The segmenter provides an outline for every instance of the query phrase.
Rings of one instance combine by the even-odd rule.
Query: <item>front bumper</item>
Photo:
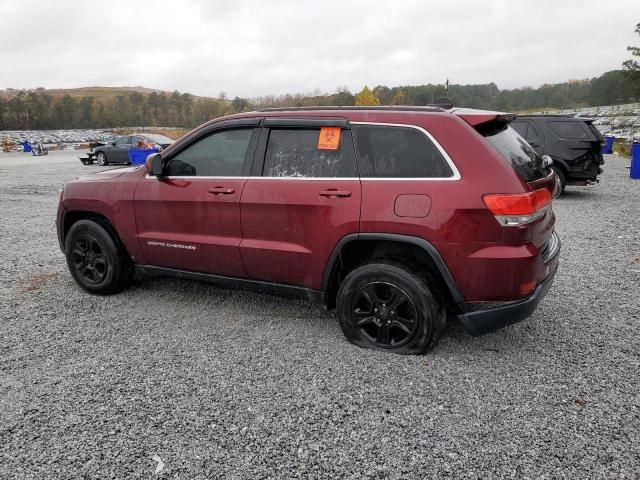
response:
[[[64,234],[63,232],[64,218],[66,211],[60,202],[59,203],[55,221],[56,229],[57,236],[60,249],[63,253],[65,252],[64,245]]]
[[[85,155],[87,156],[80,156],[78,157],[82,164],[84,165],[88,165],[92,164],[97,161],[96,154],[92,152],[90,152]]]

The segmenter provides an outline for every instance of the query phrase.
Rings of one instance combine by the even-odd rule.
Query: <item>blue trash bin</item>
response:
[[[133,165],[139,165],[144,164],[146,160],[149,155],[157,152],[157,149],[136,149],[132,148],[128,150],[129,161]]]
[[[613,152],[613,145],[615,137],[613,136],[608,135],[604,137],[605,141],[601,151],[604,154],[612,154]]]
[[[32,152],[32,148],[31,144],[27,141],[25,142],[21,142],[21,143],[23,147],[23,153],[30,153]]]
[[[631,160],[630,177],[633,179],[640,179],[640,143],[633,143],[631,151]]]

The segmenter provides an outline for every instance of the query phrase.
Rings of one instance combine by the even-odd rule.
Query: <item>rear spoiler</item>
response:
[[[490,122],[500,123],[504,125],[509,123],[515,119],[518,115],[510,113],[460,108],[454,108],[449,112],[458,116],[467,122],[471,126],[476,127],[482,124]]]

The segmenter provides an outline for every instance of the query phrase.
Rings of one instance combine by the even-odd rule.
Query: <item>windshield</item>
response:
[[[144,137],[156,144],[162,145],[166,144],[170,144],[174,142],[174,140],[162,135],[152,134],[145,134]]]
[[[523,138],[511,127],[503,123],[499,124],[494,123],[478,125],[477,129],[500,154],[505,160],[509,162],[519,175],[527,182],[538,180],[545,177],[550,173],[544,166],[542,160]]]

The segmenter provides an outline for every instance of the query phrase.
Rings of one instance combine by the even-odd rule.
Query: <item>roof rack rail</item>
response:
[[[429,105],[427,106],[324,106],[302,107],[274,107],[257,110],[260,112],[271,112],[294,111],[308,111],[331,110],[373,110],[396,111],[413,111],[436,112],[441,112],[446,110],[438,106]]]
[[[518,117],[538,117],[542,116],[547,117],[570,118],[574,118],[574,114],[558,114],[535,113],[531,114],[517,114]]]
[[[428,106],[442,108],[440,109],[448,110],[452,109],[454,106],[452,99],[448,97],[442,97],[434,100],[430,103],[429,102]]]

